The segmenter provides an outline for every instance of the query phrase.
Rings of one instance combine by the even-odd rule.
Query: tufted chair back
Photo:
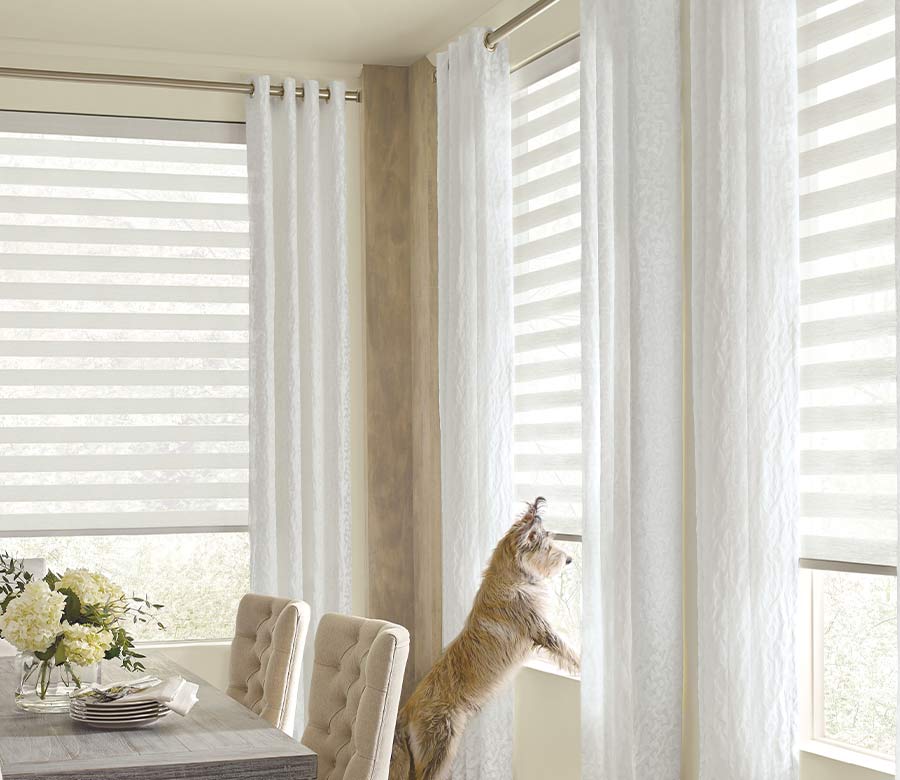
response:
[[[315,636],[315,655],[310,696],[309,719],[301,741],[318,754],[318,780],[387,780],[395,725],[404,673],[409,650],[409,634],[405,628],[388,622],[336,614],[326,614],[321,619]]]
[[[291,734],[293,730],[303,650],[310,620],[310,607],[305,602],[246,593],[241,600],[238,610],[235,635],[231,649],[228,695],[286,733]]]

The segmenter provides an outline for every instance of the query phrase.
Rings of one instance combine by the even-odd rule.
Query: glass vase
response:
[[[84,687],[100,682],[100,664],[85,668],[67,663],[58,665],[54,659],[42,660],[32,653],[24,652],[17,655],[19,684],[15,693],[15,700],[18,708],[27,712],[42,713],[68,713],[70,696]]]

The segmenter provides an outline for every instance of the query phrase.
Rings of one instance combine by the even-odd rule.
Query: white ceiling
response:
[[[200,54],[220,54],[308,61],[406,65],[439,47],[495,5],[498,0],[13,0],[0,3],[0,36],[65,44],[179,51]]]

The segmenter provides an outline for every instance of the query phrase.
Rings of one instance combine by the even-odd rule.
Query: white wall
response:
[[[809,753],[801,753],[800,766],[801,780],[893,780],[894,776],[858,766],[851,765],[840,761]]]
[[[515,681],[515,705],[516,711],[513,765],[515,780],[577,780],[581,777],[580,744],[580,682],[572,678],[539,670],[523,668]]]
[[[149,645],[141,649],[161,653],[176,663],[220,690],[224,691],[228,684],[228,674],[230,655],[230,644],[225,642],[199,644],[177,643],[154,645]]]

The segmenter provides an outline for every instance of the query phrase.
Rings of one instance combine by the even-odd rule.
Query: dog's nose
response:
[[[567,555],[566,558],[566,565],[568,565],[572,563],[573,559],[572,557]]]

